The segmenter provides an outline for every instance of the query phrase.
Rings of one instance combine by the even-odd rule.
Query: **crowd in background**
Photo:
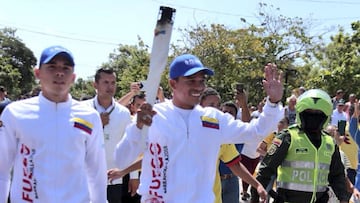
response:
[[[109,203],[116,202],[140,202],[141,197],[137,192],[141,183],[141,169],[126,173],[118,168],[113,157],[118,143],[121,141],[128,125],[139,121],[137,113],[146,101],[146,94],[142,91],[140,82],[132,82],[128,93],[119,98],[114,98],[116,90],[116,73],[112,69],[100,68],[95,73],[94,89],[96,90],[96,95],[80,98],[80,102],[86,105],[98,114],[101,121],[100,131],[104,142],[106,167],[107,183],[107,190],[105,195]],[[277,134],[297,124],[297,111],[296,106],[298,98],[307,90],[303,87],[299,87],[294,90],[291,95],[286,95],[286,100],[278,126],[274,125],[268,136],[261,141],[238,143],[228,146],[224,144],[221,147],[216,168],[219,187],[214,184],[215,202],[229,203],[243,201],[250,201],[252,195],[250,191],[251,186],[256,188],[258,195],[262,196],[266,193],[259,182],[252,175],[256,176],[258,166],[271,148]],[[349,188],[348,200],[352,197],[351,187],[360,188],[359,158],[359,150],[360,138],[358,130],[359,116],[359,102],[355,94],[338,89],[331,99],[333,109],[330,118],[330,125],[327,129],[329,134],[333,136],[340,149],[347,179],[349,180]],[[248,104],[247,92],[252,90],[234,90],[234,99],[230,101],[221,101],[220,95],[215,88],[208,88],[201,92],[200,105],[206,108],[215,108],[226,114],[231,114],[229,120],[238,119],[250,124],[263,115],[264,108],[269,102],[267,97],[258,102],[256,106]],[[23,105],[29,105],[38,111],[37,106],[31,106],[28,101],[34,102],[34,98],[41,97],[49,91],[38,86],[29,94],[19,99],[24,101]],[[4,86],[0,86],[0,113],[12,102],[8,97]],[[72,57],[67,51],[63,51],[64,55],[58,60],[70,67],[74,66]],[[89,126],[87,121],[78,120],[79,126],[75,126],[90,134],[97,129]],[[165,98],[161,87],[158,88],[157,103],[171,102],[173,98]],[[343,120],[347,129],[340,135],[333,132],[344,126],[338,126]],[[48,63],[52,62],[57,55],[52,55],[48,60],[44,59],[42,65],[47,68]],[[16,118],[16,114],[12,115],[13,112],[8,112],[4,118]],[[276,178],[274,176],[267,190],[271,190]],[[212,125],[216,125],[216,121],[211,120],[205,120]],[[189,116],[186,112],[182,112],[180,117]],[[142,160],[143,155],[139,155],[137,159]],[[347,99],[343,98],[345,94],[350,96]],[[66,99],[69,92],[64,92]],[[72,104],[71,108],[77,108],[76,105]],[[41,98],[38,102],[43,105]],[[180,77],[187,77],[187,75],[180,75]],[[70,60],[70,65],[65,61]],[[97,175],[94,171],[91,175]],[[210,75],[214,73],[205,72]],[[88,119],[93,119],[90,115]],[[143,115],[141,118],[147,119]],[[85,156],[86,159],[91,159]]]

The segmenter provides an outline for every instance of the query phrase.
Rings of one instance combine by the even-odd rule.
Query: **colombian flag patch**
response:
[[[84,120],[80,118],[73,118],[72,120],[74,123],[74,127],[77,128],[78,128],[86,132],[91,135],[93,127],[93,124],[90,123],[85,120]]]
[[[278,138],[274,138],[272,142],[272,144],[277,146],[278,147],[281,145],[282,141],[282,140]]]
[[[202,126],[205,127],[217,129],[219,129],[219,123],[217,119],[216,118],[212,118],[204,116],[201,116]]]

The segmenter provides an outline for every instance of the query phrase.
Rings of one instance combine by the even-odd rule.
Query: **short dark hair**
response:
[[[238,109],[235,103],[231,101],[228,101],[224,102],[221,106],[221,107],[225,106],[230,107],[234,109],[235,109],[235,115],[239,114],[238,113]]]
[[[200,103],[202,103],[202,102],[207,96],[214,95],[219,97],[220,99],[220,95],[214,88],[208,87],[202,92],[202,93],[200,97]]]
[[[135,104],[134,103],[137,98],[140,99],[145,99],[146,96],[145,93],[141,92],[137,94],[132,97],[129,103],[131,104]]]
[[[6,90],[4,86],[0,86],[0,90],[1,92],[5,92]]]
[[[336,94],[341,94],[345,92],[341,89],[340,89],[336,91]]]
[[[114,74],[116,72],[111,68],[100,68],[96,71],[95,76],[95,82],[98,82],[99,81],[101,76],[99,75],[102,73],[110,74]]]

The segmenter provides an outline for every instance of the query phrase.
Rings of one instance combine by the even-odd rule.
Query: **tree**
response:
[[[109,62],[102,64],[101,67],[114,69],[117,73],[117,90],[116,97],[120,97],[124,95],[130,91],[130,83],[133,82],[146,80],[147,75],[150,62],[150,57],[149,53],[148,48],[139,37],[139,41],[138,45],[124,45],[120,44],[118,48],[114,52],[110,54],[109,58]]]
[[[279,11],[266,4],[260,3],[259,15],[260,25],[248,24],[246,20],[241,18],[242,28],[232,30],[223,25],[213,24],[208,27],[204,24],[182,30],[183,34],[182,47],[178,46],[174,46],[176,55],[188,52],[198,55],[205,65],[214,69],[216,73],[215,76],[210,79],[208,84],[219,91],[224,101],[232,99],[233,91],[233,84],[237,82],[242,82],[246,84],[249,92],[249,102],[256,105],[265,95],[262,89],[263,69],[264,65],[269,62],[275,62],[286,75],[287,82],[284,96],[290,96],[292,90],[303,82],[302,77],[306,78],[307,74],[299,75],[302,71],[297,69],[303,67],[294,63],[306,56],[310,56],[316,48],[322,44],[318,42],[321,38],[308,35],[310,27],[299,18],[289,18],[281,15],[277,15],[273,10]]]
[[[15,99],[21,95],[27,93],[31,91],[35,83],[35,80],[33,72],[33,68],[36,64],[36,59],[32,51],[23,44],[20,39],[15,36],[16,29],[5,28],[0,30],[0,70],[1,71],[0,78],[0,84],[4,85],[7,89],[9,94]]]
[[[205,25],[201,25],[183,30],[184,40],[185,47],[180,48],[174,53],[184,53],[189,52],[199,57],[205,65],[215,70],[215,75],[209,79],[208,85],[218,90],[222,97],[223,101],[232,100],[234,93],[234,84],[237,82],[244,82],[250,94],[249,98],[259,99],[263,97],[263,94],[258,94],[258,88],[252,88],[260,85],[257,79],[261,77],[262,72],[256,57],[264,55],[265,51],[262,45],[261,39],[254,34],[257,31],[254,27],[254,30],[247,29],[231,30],[227,28],[223,25],[213,24],[209,28]]]
[[[79,78],[71,88],[71,95],[75,98],[79,100],[83,100],[87,98],[92,98],[96,94],[95,90],[93,86],[93,81],[87,80],[85,80],[81,78]]]
[[[344,29],[340,28],[338,33],[334,36],[331,37],[331,42],[326,46],[319,50],[316,55],[316,58],[319,62],[319,66],[318,70],[319,74],[318,77],[313,77],[308,83],[313,87],[321,87],[330,93],[335,93],[337,89],[341,88],[348,92],[347,94],[353,93],[360,94],[360,69],[358,68],[360,65],[360,59],[359,55],[360,51],[360,21],[351,23],[353,33],[344,33]]]
[[[183,34],[183,38],[175,44],[171,44],[171,56],[168,58],[170,63],[174,57],[184,53],[191,53],[199,57],[205,65],[215,70],[215,76],[210,78],[208,82],[209,86],[213,87],[219,91],[224,101],[233,99],[234,89],[234,84],[238,82],[242,82],[246,84],[246,89],[248,90],[250,103],[257,104],[265,95],[262,88],[263,70],[264,65],[269,62],[275,62],[284,73],[285,77],[285,82],[284,99],[291,94],[292,90],[300,86],[305,86],[310,87],[310,83],[305,82],[317,77],[320,73],[319,69],[312,59],[319,55],[317,51],[323,47],[321,36],[311,36],[310,33],[311,26],[300,18],[289,18],[276,13],[280,10],[260,2],[259,15],[260,25],[248,24],[246,19],[242,19],[238,29],[230,29],[223,25],[215,24],[208,25],[204,24],[200,24],[195,27],[191,27],[178,30]],[[101,66],[116,69],[118,77],[118,91],[116,96],[120,97],[129,91],[130,82],[146,80],[150,60],[148,46],[147,47],[139,37],[139,43],[136,45],[120,45],[109,57],[109,62],[105,63]],[[170,95],[170,89],[168,85],[168,69],[166,69],[160,81],[166,95]]]
[[[6,57],[0,57],[0,84],[6,88],[10,98],[12,99],[17,98],[17,96],[21,94],[20,89],[15,87],[19,87],[19,83],[21,76],[20,72],[16,69],[12,69],[14,68],[11,66],[9,61],[10,59]]]

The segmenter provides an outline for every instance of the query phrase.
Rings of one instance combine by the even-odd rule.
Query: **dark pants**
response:
[[[357,173],[357,171],[355,169],[349,168],[347,170],[347,175],[353,185],[355,185],[355,180]]]
[[[278,198],[273,202],[276,203],[290,202],[303,203],[311,203],[312,195],[313,195],[312,192],[306,192],[291,190],[284,189],[282,188],[278,188],[277,194],[278,192]],[[328,191],[324,191],[326,192],[317,192],[316,195],[316,201],[313,203],[328,203],[329,198],[328,193]]]
[[[125,193],[125,188],[123,184],[116,184],[112,185],[108,185],[107,188],[107,199],[109,203],[122,203],[122,197]]]
[[[248,170],[250,174],[254,174],[256,168],[258,163],[259,163],[260,159],[260,157],[253,159],[250,158],[245,155],[241,154],[241,161],[240,161]],[[247,192],[249,185],[248,183],[242,180],[242,189],[244,194],[247,193]]]
[[[350,181],[354,186],[355,188],[355,180],[357,175],[357,171],[354,169],[348,168],[347,171],[347,177],[348,177]],[[347,200],[351,200],[350,199],[352,195],[352,193],[348,192],[347,193]]]
[[[123,177],[123,184],[109,185],[108,184],[107,193],[107,197],[108,203],[140,203],[141,196],[137,194],[135,196],[131,196],[131,193],[128,192],[129,175],[127,173],[127,175]]]
[[[133,196],[131,196],[131,193],[127,192],[128,191],[127,187],[128,188],[129,179],[130,177],[128,173],[127,175],[123,177],[123,184],[126,186],[126,192],[123,198],[123,203],[140,203],[141,197],[140,195],[136,194]]]

